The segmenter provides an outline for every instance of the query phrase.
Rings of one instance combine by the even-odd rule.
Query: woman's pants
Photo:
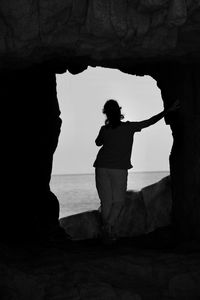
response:
[[[100,199],[101,205],[101,212],[103,224],[109,230],[114,229],[118,217],[123,204],[124,204],[127,187],[127,177],[128,173],[127,169],[118,169],[100,168],[96,168],[95,171],[96,186],[98,194]]]

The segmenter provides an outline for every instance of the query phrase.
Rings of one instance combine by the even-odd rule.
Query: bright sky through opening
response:
[[[154,79],[148,76],[141,77],[125,74],[117,70],[101,68],[89,68],[76,76],[68,73],[57,75],[57,94],[61,111],[62,125],[61,132],[57,149],[54,155],[53,170],[52,174],[66,174],[93,173],[94,169],[92,166],[98,151],[99,150],[94,141],[98,133],[100,128],[104,123],[105,117],[102,113],[102,109],[105,102],[110,98],[117,100],[122,108],[122,112],[125,116],[124,121],[138,121],[146,119],[163,110],[163,104],[159,90]],[[133,171],[169,171],[169,154],[171,149],[172,141],[171,131],[169,126],[165,124],[163,119],[156,124],[140,132],[135,134],[132,155]]]

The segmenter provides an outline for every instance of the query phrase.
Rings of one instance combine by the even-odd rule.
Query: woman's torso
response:
[[[121,122],[120,125],[115,128],[112,128],[108,126],[102,126],[102,133],[103,145],[99,151],[96,159],[94,163],[94,167],[100,167],[120,169],[128,169],[132,168],[131,161],[131,154],[132,150],[133,140],[134,133],[139,130],[134,129],[133,122]]]

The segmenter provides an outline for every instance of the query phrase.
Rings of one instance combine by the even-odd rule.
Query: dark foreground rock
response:
[[[139,191],[127,191],[125,203],[119,209],[117,223],[115,230],[118,237],[133,237],[153,231],[157,228],[169,225],[170,223],[171,199],[171,194],[170,177],[168,176],[156,183],[146,187]],[[60,219],[60,223],[68,235],[70,235],[72,239],[76,240],[96,238],[100,235],[101,229],[101,224],[100,213],[97,211],[88,211]]]
[[[200,256],[198,247],[190,244],[172,248],[162,247],[160,239],[148,235],[145,237],[118,241],[117,243],[109,247],[104,245],[98,240],[76,242],[64,241],[57,244],[32,244],[20,246],[9,245],[0,245],[0,300],[6,300],[96,300],[143,300],[156,299],[160,300],[191,299],[197,300],[200,296]]]

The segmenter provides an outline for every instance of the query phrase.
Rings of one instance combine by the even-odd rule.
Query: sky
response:
[[[54,155],[52,174],[67,174],[94,173],[93,163],[99,149],[94,142],[100,128],[104,123],[105,117],[102,113],[102,109],[105,102],[109,99],[116,99],[122,108],[122,112],[126,117],[123,121],[139,121],[149,118],[163,110],[163,104],[159,90],[154,79],[148,76],[135,76],[126,74],[114,69],[98,68],[89,68],[78,75],[73,75],[68,72],[57,75],[57,95],[61,112],[62,124],[60,137],[58,146]],[[172,144],[172,137],[170,127],[162,120],[152,126],[143,130],[139,133],[135,133],[132,155],[132,163],[133,167],[132,171],[142,172],[147,171],[169,171],[169,165],[168,159]]]

